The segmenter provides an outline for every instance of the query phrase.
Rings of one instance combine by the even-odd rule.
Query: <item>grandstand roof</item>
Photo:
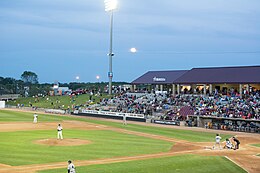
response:
[[[185,70],[176,70],[174,71],[150,71],[146,73],[132,82],[132,84],[173,84],[174,82],[174,81],[187,72],[189,71]]]
[[[260,66],[244,66],[242,67],[225,67],[205,68],[194,68],[184,74],[174,81],[174,83],[179,84],[217,84],[226,83],[247,84],[260,83]]]

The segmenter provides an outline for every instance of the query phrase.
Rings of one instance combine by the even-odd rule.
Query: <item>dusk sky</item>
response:
[[[186,70],[196,67],[239,66],[260,65],[260,0],[162,0],[158,1],[138,0],[119,0],[119,7],[114,13],[113,51],[115,55],[113,59],[113,81],[121,81],[130,82],[148,71],[163,70]],[[109,13],[104,11],[104,0],[0,0],[0,76],[19,79],[23,71],[33,71],[38,75],[40,83],[58,81],[63,83],[76,81],[76,76],[80,77],[79,82],[97,82],[96,75],[100,76],[100,81],[108,81],[107,73],[109,68],[108,64],[109,36]],[[134,46],[138,51],[132,54],[129,50]]]

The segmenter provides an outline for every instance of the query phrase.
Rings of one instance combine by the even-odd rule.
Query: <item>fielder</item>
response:
[[[126,118],[126,114],[124,114],[123,117],[123,125],[127,125]]]
[[[33,123],[37,123],[38,121],[38,116],[35,112],[34,114],[33,117],[34,115]]]
[[[75,167],[71,160],[68,160],[68,173],[76,173]]]
[[[59,125],[58,123],[57,132],[58,130],[57,139],[61,139],[62,141],[63,137],[62,132],[63,129],[60,123]]]

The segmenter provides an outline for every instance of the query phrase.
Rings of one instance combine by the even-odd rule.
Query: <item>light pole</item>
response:
[[[109,95],[113,94],[112,93],[112,80],[113,76],[112,67],[112,58],[114,55],[112,51],[112,41],[113,25],[113,12],[117,7],[117,2],[118,4],[117,0],[104,0],[105,6],[105,11],[110,13],[110,44],[108,56],[109,56],[109,70],[108,74],[109,80]]]
[[[100,77],[99,75],[96,76],[97,82],[97,92],[100,93],[99,91],[100,91],[99,85],[99,81]]]

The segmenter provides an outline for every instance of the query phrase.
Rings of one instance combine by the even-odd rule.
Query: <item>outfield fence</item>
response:
[[[104,111],[90,110],[84,109],[80,109],[82,110],[76,110],[72,113],[75,115],[88,116],[97,117],[113,119],[123,119],[124,115],[128,120],[139,121],[146,122],[146,118],[144,114],[126,113],[116,112]]]

